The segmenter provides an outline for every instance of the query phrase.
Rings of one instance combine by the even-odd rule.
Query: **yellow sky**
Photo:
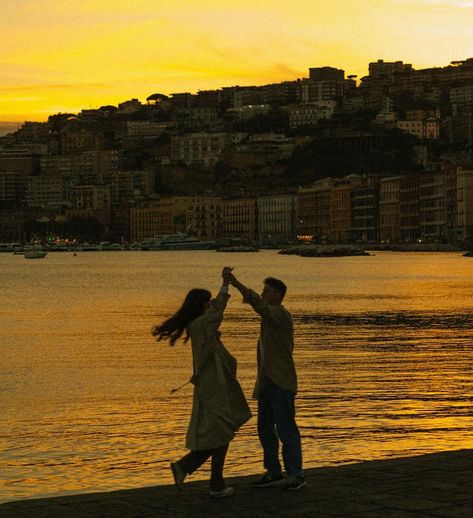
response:
[[[309,67],[331,65],[360,76],[367,75],[368,62],[380,59],[410,62],[417,68],[428,66],[446,66],[450,61],[473,57],[473,0],[303,0],[205,0],[11,0],[0,0],[0,121],[46,120],[49,114],[118,103],[136,96],[142,102],[152,93],[192,92],[234,85],[255,85],[307,77]]]

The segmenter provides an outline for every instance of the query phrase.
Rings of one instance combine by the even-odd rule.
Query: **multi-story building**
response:
[[[62,178],[63,184],[64,200],[69,201],[71,197],[71,190],[74,186],[81,185],[90,185],[98,183],[109,183],[111,173],[118,169],[118,156],[117,152],[85,152],[74,155],[49,155],[41,158],[41,175],[54,176],[58,178]]]
[[[131,137],[158,137],[165,131],[170,127],[170,123],[166,122],[156,122],[149,120],[139,120],[135,121],[131,120],[132,121],[127,121],[127,135]]]
[[[325,240],[329,238],[330,232],[330,189],[335,185],[335,180],[331,178],[326,178],[315,182],[311,187],[299,188],[297,196],[297,212],[296,225],[298,238],[305,241],[320,240]]]
[[[301,89],[301,97],[302,103],[317,103],[327,101],[332,101],[336,104],[342,100],[345,90],[345,80],[337,81],[330,80],[316,81],[310,80],[303,80],[300,85]]]
[[[278,195],[272,195],[259,197],[257,201],[258,209],[258,233],[260,242],[281,243],[295,240],[296,233],[297,196],[292,194],[282,194]]]
[[[252,105],[244,106],[240,108],[230,108],[225,111],[225,118],[231,120],[241,121],[250,119],[258,115],[264,115],[268,113],[271,109],[271,105],[267,104],[260,104],[256,105]]]
[[[300,95],[299,80],[294,81],[287,81],[280,83],[268,84],[259,88],[262,93],[263,102],[272,105],[276,104],[281,105],[285,105],[297,102],[300,100]]]
[[[322,119],[331,119],[335,110],[336,102],[334,101],[321,101],[316,103],[310,103],[290,106],[286,108],[289,115],[289,123],[291,128],[296,128],[306,126],[313,126],[317,125],[318,121]]]
[[[435,140],[439,139],[440,135],[440,122],[438,119],[429,117],[429,118],[422,120],[403,120],[397,121],[397,127],[401,130],[413,135],[422,140]]]
[[[419,175],[402,175],[400,179],[399,204],[400,202],[400,228],[401,240],[406,241],[414,241],[420,238],[419,215]]]
[[[473,241],[473,170],[461,170],[457,172],[457,239]]]
[[[101,136],[94,131],[90,131],[85,129],[78,129],[66,127],[61,133],[61,150],[64,155],[69,155],[81,153],[85,151],[94,151],[100,148]]]
[[[445,198],[444,206],[445,210],[445,236],[447,240],[452,241],[458,239],[458,203],[457,196],[458,192],[457,177],[462,170],[462,168],[456,164],[448,162],[444,162],[441,167],[441,173],[443,174],[445,182],[445,190],[444,194]]]
[[[141,110],[143,106],[138,99],[134,98],[132,99],[118,104],[118,112],[122,114],[129,114],[137,112]]]
[[[26,232],[29,213],[23,210],[11,209],[6,209],[2,208],[0,212],[0,242],[19,242],[27,240],[27,232]]]
[[[19,153],[15,152],[10,152],[7,150],[3,150],[0,154],[0,171],[5,172],[14,171],[22,173],[25,176],[39,174],[40,166],[40,159],[38,155],[32,153],[31,151]]]
[[[187,212],[193,203],[193,196],[166,196],[160,198],[159,204],[160,216],[160,224],[159,235],[168,235],[175,234],[179,232],[183,233],[187,233],[187,219],[186,221]]]
[[[41,174],[40,176],[31,176],[27,178],[26,202],[29,207],[59,207],[65,204],[64,187],[64,182],[62,176]]]
[[[178,108],[174,110],[174,119],[178,128],[182,130],[211,130],[216,126],[219,120],[218,111],[216,107],[204,107],[200,107]]]
[[[330,193],[330,239],[336,242],[347,241],[350,237],[350,233],[352,225],[352,190],[362,184],[362,178],[357,175],[349,175],[331,188]]]
[[[192,204],[188,210],[186,215],[187,227],[187,232],[193,236],[206,240],[214,240],[223,236],[223,205],[221,197],[211,196],[201,196],[192,198]]]
[[[401,236],[400,229],[400,176],[390,177],[380,179],[379,192],[379,239],[382,241],[399,241]]]
[[[111,210],[110,186],[85,185],[71,187],[71,208],[67,209],[65,214],[67,218],[72,218],[76,217],[83,218],[93,218],[102,223],[105,230],[110,226]]]
[[[231,136],[227,133],[190,133],[190,134],[179,136],[173,136],[171,139],[171,161],[174,163],[182,163],[188,165],[194,165],[206,167],[214,165],[218,160],[222,152],[231,143]]]
[[[233,108],[240,108],[244,106],[256,104],[263,104],[264,102],[263,91],[261,87],[251,86],[246,87],[235,87],[233,94]]]
[[[441,172],[429,172],[419,175],[419,232],[422,240],[437,240],[446,238],[446,212],[445,208],[446,200],[446,176]]]
[[[117,207],[123,202],[137,198],[148,196],[155,193],[155,176],[152,171],[144,170],[140,170],[138,171],[122,171],[112,174],[110,183],[111,191],[111,200],[112,206]]]
[[[374,177],[363,178],[363,184],[353,188],[351,195],[352,205],[352,217],[350,235],[350,239],[358,241],[375,241],[378,239],[379,203],[379,187],[378,178]]]
[[[376,62],[369,63],[369,76],[374,78],[391,76],[395,74],[399,74],[412,72],[413,68],[411,64],[405,64],[401,61],[391,62],[386,62],[380,59]]]
[[[24,197],[26,178],[21,171],[0,171],[0,202],[15,203],[19,203]]]
[[[328,66],[322,67],[315,67],[309,68],[309,79],[313,81],[343,81],[345,76],[344,70]]]
[[[258,228],[257,224],[258,220],[257,201],[255,198],[240,198],[236,199],[223,200],[223,237],[243,240],[253,242],[258,240]]]
[[[84,185],[73,187],[71,191],[71,204],[72,208],[77,209],[91,210],[100,209],[110,210],[111,206],[110,186]]]
[[[161,212],[159,203],[152,203],[142,206],[130,207],[129,212],[129,229],[130,241],[135,242],[140,242],[144,240],[153,238],[161,234]]]

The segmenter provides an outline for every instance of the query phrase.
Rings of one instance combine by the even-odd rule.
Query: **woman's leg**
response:
[[[208,449],[206,450],[192,450],[178,461],[180,468],[187,474],[191,474],[199,468],[213,453],[214,449]]]
[[[210,487],[211,491],[221,491],[225,489],[225,482],[223,478],[223,472],[226,455],[228,450],[229,444],[227,444],[220,447],[211,450],[211,454],[212,458],[211,463],[211,470]]]

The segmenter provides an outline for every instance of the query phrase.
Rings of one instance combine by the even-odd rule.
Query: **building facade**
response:
[[[259,241],[263,243],[283,243],[294,240],[296,235],[297,196],[292,194],[281,194],[277,195],[265,196],[258,198],[258,229]]]
[[[253,242],[258,240],[258,207],[256,198],[240,198],[236,199],[223,200],[223,238],[236,239],[246,241]]]

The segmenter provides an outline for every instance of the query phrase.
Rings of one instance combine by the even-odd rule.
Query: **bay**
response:
[[[376,252],[372,257],[304,258],[264,251],[257,253],[227,254],[206,251],[124,252],[51,253],[44,259],[28,262],[21,256],[0,253],[0,501],[143,486],[172,482],[168,463],[184,454],[184,437],[191,409],[192,389],[189,385],[171,396],[170,390],[189,379],[192,369],[189,346],[181,342],[173,348],[153,340],[150,328],[176,310],[189,288],[202,287],[218,291],[221,267],[230,263],[245,284],[259,291],[266,276],[280,277],[289,286],[285,304],[294,316],[296,335],[295,359],[298,369],[300,389],[297,400],[298,422],[303,435],[304,466],[313,467],[471,447],[473,436],[472,398],[473,260],[458,253],[404,253]],[[222,340],[238,361],[239,379],[248,398],[251,394],[256,372],[256,344],[260,322],[234,291],[222,327]],[[261,473],[261,454],[254,417],[230,445],[226,475]],[[205,469],[193,478],[208,477]],[[255,401],[249,401],[255,415]]]

